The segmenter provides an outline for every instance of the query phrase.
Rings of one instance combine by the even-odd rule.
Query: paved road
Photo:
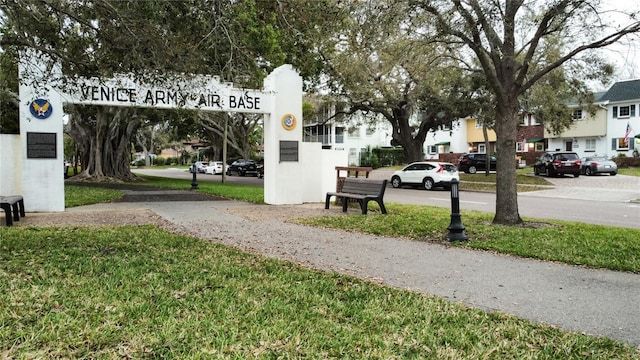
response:
[[[619,175],[615,176],[602,175],[593,177],[581,176],[577,178],[568,177],[547,179],[555,185],[546,190],[520,193],[518,197],[518,208],[521,217],[565,220],[620,227],[640,228],[640,202],[633,202],[640,198],[640,177]],[[408,188],[396,189],[389,187],[385,194],[385,202],[449,207],[451,206],[450,193],[443,190],[429,191]],[[460,192],[460,205],[462,209],[495,213],[495,193],[473,192]],[[172,169],[163,170],[142,169],[134,171],[143,174],[188,179],[192,179],[192,174],[184,170]],[[229,182],[258,186],[262,186],[264,180],[253,177],[244,177],[232,176],[225,179]],[[377,170],[370,175],[373,179],[389,179],[393,171]],[[222,175],[213,175],[197,174],[197,181],[222,181]]]

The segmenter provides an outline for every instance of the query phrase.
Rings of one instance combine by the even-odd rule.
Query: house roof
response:
[[[599,101],[608,101],[612,102],[632,100],[640,99],[640,78],[635,80],[631,80],[618,82],[614,83],[608,91],[602,97]]]

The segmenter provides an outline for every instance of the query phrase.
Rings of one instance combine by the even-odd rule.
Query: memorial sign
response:
[[[27,132],[27,158],[34,159],[53,159],[57,158],[56,147],[57,143],[56,138],[56,133]]]

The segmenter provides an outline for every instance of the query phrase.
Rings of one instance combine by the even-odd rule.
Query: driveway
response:
[[[520,193],[519,196],[549,197],[556,198],[564,198],[568,199],[619,202],[628,202],[640,199],[640,177],[635,176],[621,175],[612,176],[608,175],[604,175],[588,176],[582,175],[577,178],[569,176],[544,178],[555,186],[551,189],[532,192]]]

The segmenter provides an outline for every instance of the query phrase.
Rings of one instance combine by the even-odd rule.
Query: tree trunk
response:
[[[488,130],[486,125],[487,124],[483,122],[482,127],[483,135],[485,146],[486,157],[485,176],[489,176],[490,172],[491,164],[491,154],[490,147],[489,149],[490,144],[488,136]]]
[[[81,155],[84,170],[73,179],[76,180],[99,181],[130,181],[139,179],[130,172],[129,155],[131,148],[131,140],[134,133],[139,127],[141,122],[138,118],[132,116],[134,110],[125,108],[97,107],[93,113],[85,109],[79,108],[73,111],[69,133],[77,144]]]
[[[420,161],[424,161],[424,143],[426,135],[432,124],[430,116],[426,115],[420,123],[417,130],[410,123],[411,114],[410,110],[406,104],[392,109],[392,115],[385,116],[392,125],[393,130],[392,141],[392,146],[401,145],[405,152],[407,163]]]
[[[496,126],[495,130],[497,139],[496,144],[497,157],[496,186],[496,208],[493,224],[512,225],[522,224],[522,220],[519,215],[517,197],[516,171],[515,164],[516,154],[515,141],[519,121],[517,96],[509,97],[510,101],[498,105],[497,112]]]

